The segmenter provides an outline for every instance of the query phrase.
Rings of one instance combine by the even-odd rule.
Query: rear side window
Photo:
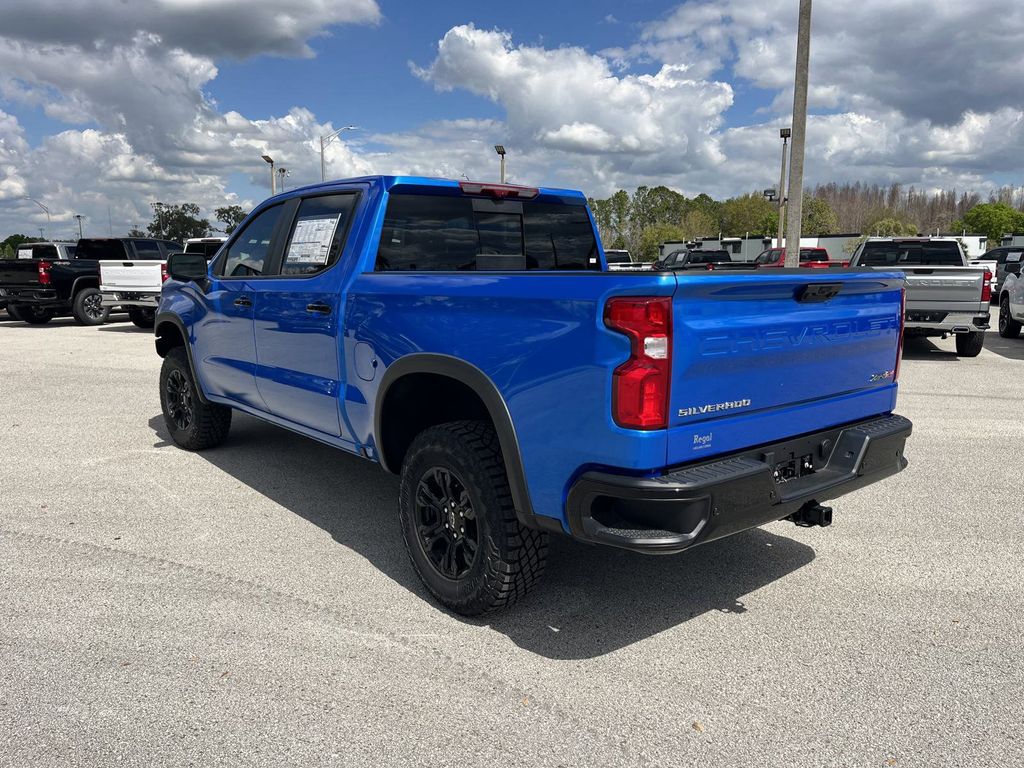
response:
[[[133,241],[136,253],[136,257],[141,260],[160,260],[162,256],[158,242],[155,240],[140,240]]]
[[[276,205],[265,210],[252,220],[231,244],[220,263],[219,274],[225,277],[247,277],[263,275],[270,250],[271,241],[282,211],[282,205]]]
[[[600,269],[596,241],[585,207],[555,203],[507,201],[503,202],[465,197],[394,194],[389,199],[376,264],[377,271],[575,270]]]
[[[124,260],[126,256],[125,247],[122,241],[114,239],[108,240],[92,240],[84,239],[79,240],[74,258],[79,259],[106,260]]]
[[[59,257],[56,246],[51,244],[42,244],[32,246],[32,257],[39,259],[58,259]]]
[[[285,252],[281,272],[285,276],[303,276],[316,274],[327,269],[339,260],[344,244],[344,239],[354,208],[356,197],[353,193],[306,198],[301,202]]]
[[[899,242],[877,241],[865,243],[857,264],[867,266],[892,266],[915,265],[960,266],[964,264],[959,246],[956,242],[948,241],[922,242]]]

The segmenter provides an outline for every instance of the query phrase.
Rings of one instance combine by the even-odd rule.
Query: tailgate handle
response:
[[[816,283],[805,285],[798,289],[796,296],[797,301],[804,303],[820,303],[829,301],[837,295],[842,290],[842,283]]]
[[[130,262],[122,262],[122,266],[127,267],[132,267],[134,263]]]

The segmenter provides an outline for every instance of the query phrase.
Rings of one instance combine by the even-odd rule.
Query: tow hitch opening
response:
[[[833,508],[821,505],[813,500],[803,505],[799,510],[789,516],[787,519],[799,526],[804,527],[826,527],[831,525],[833,516]]]

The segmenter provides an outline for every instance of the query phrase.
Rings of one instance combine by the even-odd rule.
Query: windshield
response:
[[[959,244],[954,241],[869,241],[864,243],[857,264],[865,266],[934,265],[939,266],[963,266],[964,262]]]

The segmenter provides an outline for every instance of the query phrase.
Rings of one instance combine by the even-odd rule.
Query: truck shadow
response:
[[[903,360],[950,360],[955,361],[959,359],[954,348],[946,349],[940,348],[932,338],[907,336],[904,341]],[[952,341],[947,342],[952,345]]]
[[[1018,339],[1010,339],[1004,338],[995,333],[987,333],[984,345],[985,349],[1005,358],[1017,360],[1024,360],[1024,332]]]
[[[743,597],[809,564],[814,558],[813,548],[758,528],[677,556],[650,557],[608,548],[583,545],[560,537],[552,537],[546,575],[536,591],[520,604],[503,613],[479,619],[454,618],[476,626],[489,626],[526,650],[551,659],[587,659],[616,651],[708,612],[745,613]],[[435,604],[410,567],[396,523],[398,481],[373,464],[236,412],[229,441],[221,448],[196,454],[252,489],[328,532],[336,542],[356,551],[388,577],[423,600]],[[172,443],[160,414],[149,420],[161,447]]]

